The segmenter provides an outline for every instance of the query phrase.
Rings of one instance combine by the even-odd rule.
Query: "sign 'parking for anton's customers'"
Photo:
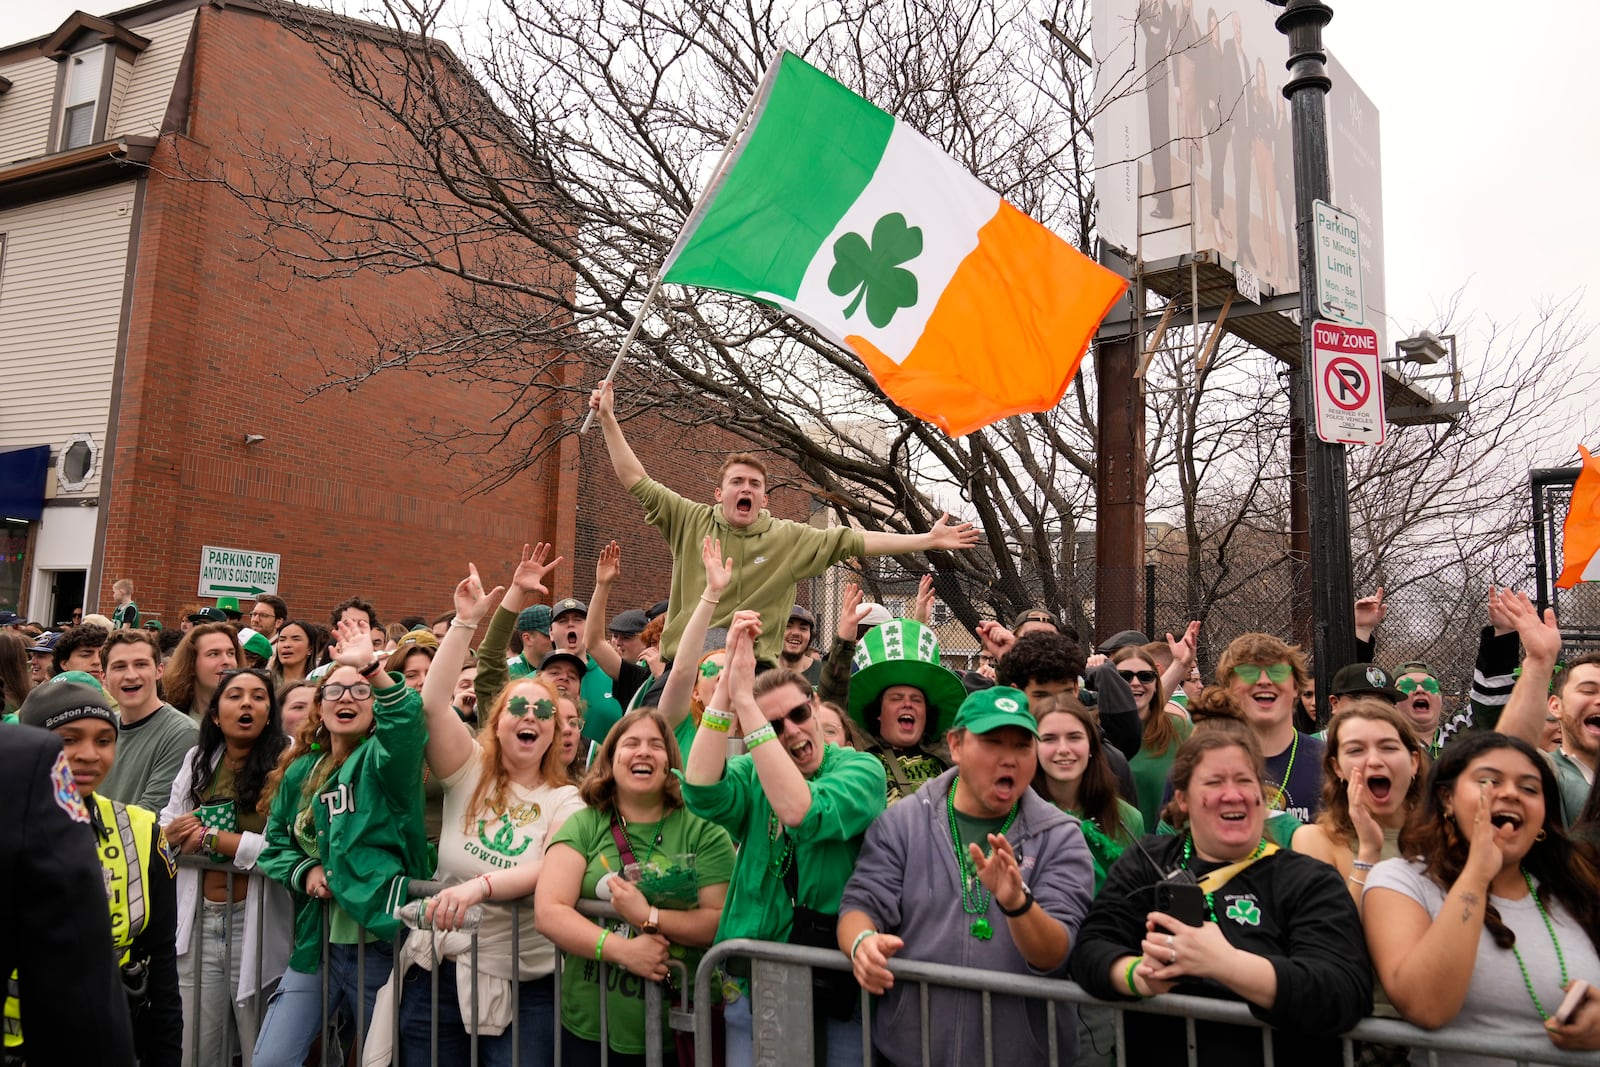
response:
[[[265,593],[277,593],[281,560],[280,554],[203,545],[199,579],[198,595],[203,598],[238,597],[251,597]]]

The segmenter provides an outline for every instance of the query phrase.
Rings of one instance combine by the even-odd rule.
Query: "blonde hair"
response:
[[[477,736],[481,761],[479,779],[466,810],[465,828],[469,833],[481,812],[502,813],[509,807],[507,796],[511,778],[501,762],[501,750],[497,730],[499,720],[506,712],[514,690],[523,685],[535,685],[545,693],[553,705],[559,706],[560,694],[551,683],[535,676],[514,680],[503,688],[494,700]],[[561,759],[561,743],[559,719],[553,715],[551,721],[556,728],[540,764],[542,785],[554,788],[568,783],[566,768]]]

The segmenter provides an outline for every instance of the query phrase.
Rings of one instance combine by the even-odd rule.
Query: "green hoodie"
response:
[[[423,758],[427,735],[420,694],[390,674],[391,686],[374,688],[375,732],[353,752],[313,797],[302,796],[314,780],[316,765],[328,755],[319,751],[302,755],[288,768],[271,804],[264,850],[257,865],[297,895],[296,942],[290,963],[300,973],[315,973],[320,963],[320,915],[317,902],[302,896],[308,871],[321,863],[337,903],[364,929],[381,938],[393,939],[401,927],[392,912],[406,901],[409,878],[429,876],[437,864],[424,834]],[[315,824],[314,849],[305,847],[296,832],[295,822],[309,804]]]
[[[734,576],[709,624],[714,627],[728,626],[734,609],[759,611],[765,624],[756,649],[758,658],[776,663],[781,650],[785,625],[798,581],[819,575],[841,560],[866,555],[862,532],[848,527],[824,529],[773,517],[764,509],[750,525],[739,530],[728,523],[720,504],[697,503],[686,499],[646,476],[632,485],[628,491],[646,507],[646,521],[658,528],[673,552],[670,605],[660,647],[663,659],[674,660],[682,632],[706,584],[701,544],[707,535],[719,538],[724,558],[734,559]]]

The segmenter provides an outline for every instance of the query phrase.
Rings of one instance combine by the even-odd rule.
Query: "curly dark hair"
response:
[[[332,610],[330,614],[330,626],[336,628],[346,609],[353,608],[367,615],[370,629],[379,631],[382,627],[375,609],[371,603],[357,596],[352,596],[338,603]]]
[[[106,642],[110,632],[105,628],[92,623],[83,623],[64,630],[52,650],[53,665],[56,672],[60,673],[67,658],[82,648],[100,649]]]
[[[1017,638],[1013,646],[996,663],[996,684],[1024,690],[1030,683],[1077,682],[1085,671],[1086,657],[1081,647],[1059,633],[1040,631]]]
[[[1544,803],[1543,840],[1536,841],[1522,861],[1521,867],[1536,879],[1539,901],[1557,900],[1582,926],[1596,949],[1600,951],[1600,857],[1590,846],[1573,842],[1560,826],[1560,794],[1555,775],[1543,754],[1521,739],[1498,733],[1474,732],[1448,745],[1432,768],[1419,812],[1415,813],[1402,832],[1399,843],[1402,856],[1421,856],[1428,876],[1447,892],[1464,869],[1470,847],[1470,836],[1460,831],[1452,814],[1446,814],[1456,782],[1473,761],[1495,750],[1512,749],[1525,757],[1539,772]],[[1517,937],[1503,922],[1491,899],[1485,909],[1484,924],[1498,948],[1510,949]]]

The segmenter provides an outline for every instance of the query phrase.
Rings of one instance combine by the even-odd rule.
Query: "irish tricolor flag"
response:
[[[1600,581],[1600,462],[1587,449],[1579,445],[1582,467],[1573,489],[1563,532],[1563,569],[1555,584],[1558,589],[1569,589],[1581,581]]]
[[[735,293],[776,304],[859,356],[892,401],[956,437],[1006,416],[1048,409],[1057,403],[1074,377],[1093,332],[1125,287],[1124,279],[1101,267],[984,186],[917,131],[880,110],[792,54],[783,53],[763,77],[747,130],[680,234],[663,268],[663,280]]]

